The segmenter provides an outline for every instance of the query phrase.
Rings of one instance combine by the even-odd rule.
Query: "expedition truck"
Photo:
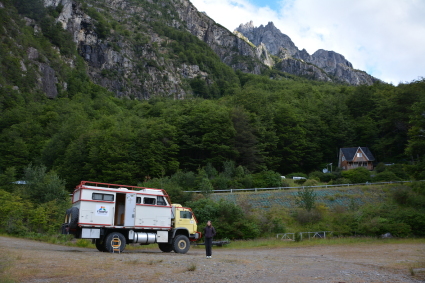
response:
[[[66,211],[65,221],[62,225],[62,234],[73,234],[76,238],[91,239],[95,244],[97,249],[102,252],[122,252],[127,243],[139,243],[143,245],[158,243],[159,249],[164,252],[186,253],[190,247],[190,241],[196,241],[201,237],[201,233],[197,232],[197,221],[191,209],[177,204],[171,204],[170,198],[164,190],[158,189],[102,183],[86,181],[82,181],[75,189],[72,196],[72,207]]]

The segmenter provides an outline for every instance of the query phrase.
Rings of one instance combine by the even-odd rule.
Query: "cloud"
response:
[[[363,70],[387,82],[397,83],[402,82],[409,82],[425,75],[425,58],[423,50],[425,43],[425,1],[419,0],[394,1],[380,0],[363,0],[351,1],[329,0],[276,0],[280,5],[281,9],[273,10],[268,7],[260,7],[247,0],[192,0],[191,2],[201,11],[205,11],[211,18],[232,31],[240,24],[252,20],[256,26],[273,21],[276,27],[291,38],[299,49],[305,48],[311,55],[318,49],[332,50],[345,56],[353,65],[357,69]]]

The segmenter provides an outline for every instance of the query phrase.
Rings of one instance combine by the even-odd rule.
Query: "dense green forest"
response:
[[[234,71],[222,63],[206,45],[184,31],[175,31],[161,23],[154,26],[159,35],[171,38],[175,41],[169,46],[184,62],[199,63],[203,70],[211,71],[214,82],[209,84],[199,77],[187,82],[193,92],[192,96],[179,100],[161,96],[142,101],[125,97],[118,98],[89,79],[85,65],[68,33],[55,24],[54,19],[58,11],[28,4],[32,1],[3,1],[7,9],[0,9],[0,169],[1,228],[10,233],[52,232],[57,228],[67,203],[67,195],[81,180],[165,188],[176,202],[191,204],[200,214],[208,203],[182,191],[201,190],[206,197],[213,189],[282,186],[280,176],[296,173],[315,176],[318,181],[327,182],[342,179],[350,183],[350,175],[343,176],[338,172],[325,176],[317,172],[330,163],[337,164],[337,155],[340,147],[368,146],[378,162],[399,164],[396,171],[381,180],[425,179],[425,140],[423,134],[425,123],[425,79],[395,85],[382,83],[357,87],[313,81],[270,70],[260,76]],[[43,61],[57,68],[60,81],[66,82],[66,88],[58,85],[58,96],[50,100],[37,86],[37,69],[33,67],[23,71],[22,62],[31,67],[23,53],[30,47],[36,47]],[[273,221],[275,229],[259,226],[259,221],[242,212],[242,208],[228,203],[213,203],[210,216],[219,219],[224,212],[239,216],[242,233],[233,237],[247,238],[260,235],[263,231],[283,231],[285,216]],[[399,206],[419,207],[410,199],[412,194],[423,195],[423,189],[406,189],[406,196],[397,198]],[[39,21],[43,32],[35,34],[33,28],[24,24],[22,14]],[[66,57],[74,57],[76,63],[73,68],[63,62]],[[31,206],[38,214],[26,215],[24,210]],[[408,235],[414,230],[406,228],[402,234]],[[13,184],[19,180],[27,181],[26,185]],[[102,17],[99,16],[98,30],[102,25]]]

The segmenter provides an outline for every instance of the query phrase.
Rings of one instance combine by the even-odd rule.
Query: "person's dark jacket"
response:
[[[205,238],[213,238],[216,234],[215,228],[211,226],[206,226],[204,229],[204,234]]]

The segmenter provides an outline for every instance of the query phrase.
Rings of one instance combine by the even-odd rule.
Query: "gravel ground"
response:
[[[187,254],[164,253],[150,249],[125,251],[121,254],[101,253],[91,248],[80,248],[49,244],[35,241],[5,237],[0,237],[0,277],[18,282],[333,282],[423,282],[419,276],[411,277],[409,269],[425,263],[425,244],[362,244],[319,246],[292,248],[285,247],[269,249],[265,248],[247,249],[213,248],[213,259],[206,259],[204,250],[199,247],[191,248]]]

